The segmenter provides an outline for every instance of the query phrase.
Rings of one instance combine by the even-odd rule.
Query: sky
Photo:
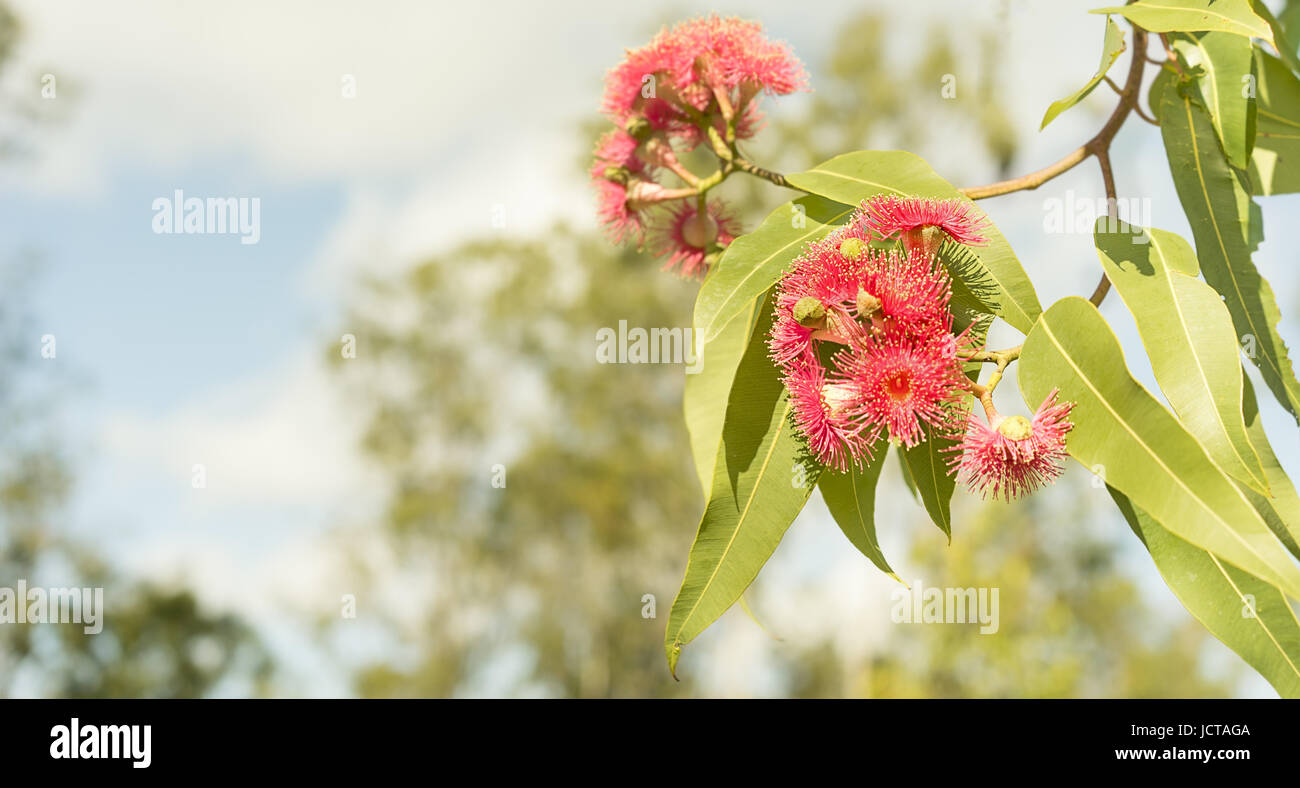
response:
[[[504,211],[507,232],[530,233],[561,217],[592,228],[592,201],[574,158],[591,144],[574,129],[596,113],[602,74],[669,14],[657,4],[545,3],[140,2],[124,4],[13,2],[26,30],[0,89],[36,100],[46,73],[58,86],[25,156],[0,162],[0,260],[33,253],[40,264],[34,303],[40,334],[57,337],[57,359],[84,380],[63,420],[79,446],[69,528],[93,540],[135,575],[193,582],[212,604],[236,607],[256,620],[275,621],[283,610],[335,603],[338,590],[321,584],[336,559],[325,536],[341,522],[365,522],[374,504],[372,478],[355,451],[359,415],[337,396],[323,367],[323,349],[340,340],[340,310],[359,275],[397,270],[463,239],[494,232],[493,215]],[[1104,88],[1039,134],[1042,109],[1087,80],[1098,58],[1103,23],[1080,2],[787,3],[674,3],[670,14],[683,17],[714,10],[758,19],[802,57],[816,80],[837,22],[867,5],[885,10],[910,30],[924,31],[932,15],[1005,21],[1002,75],[1023,148],[1016,166],[1028,170],[1053,161],[1096,131],[1114,101]],[[1044,306],[1065,295],[1090,292],[1099,272],[1089,236],[1045,237],[1041,229],[1046,199],[1101,194],[1095,163],[1089,162],[1040,190],[1000,198],[986,206],[1034,278]],[[1156,131],[1132,118],[1113,150],[1121,196],[1150,197],[1150,224],[1189,235]],[[153,202],[181,188],[186,195],[258,198],[261,239],[244,245],[237,235],[155,234]],[[1299,307],[1293,249],[1300,248],[1294,196],[1264,201],[1266,241],[1256,257],[1287,312]],[[772,584],[827,556],[861,588],[878,588],[830,529],[794,528],[772,569]],[[993,180],[970,163],[975,155],[954,128],[921,151],[940,171]],[[303,669],[302,695],[344,692],[343,678],[299,646],[291,631],[280,645]],[[1118,298],[1103,307],[1129,349],[1141,347]],[[753,692],[771,680],[757,665],[753,674],[716,678],[733,692]],[[1263,411],[1271,435],[1287,435],[1287,418],[1268,398]],[[1300,445],[1273,439],[1285,466],[1300,470]],[[1142,354],[1129,352],[1130,368],[1155,389]],[[862,600],[799,600],[854,609]],[[753,634],[731,626],[737,653]],[[193,487],[194,465],[205,466],[206,487]],[[1296,323],[1287,319],[1282,335],[1300,341]],[[777,618],[793,626],[798,614],[788,610]]]

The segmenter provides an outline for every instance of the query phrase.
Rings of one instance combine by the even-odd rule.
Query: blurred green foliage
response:
[[[73,485],[67,451],[58,429],[55,413],[70,382],[60,376],[57,365],[41,360],[41,333],[33,327],[25,305],[33,275],[30,266],[8,262],[0,284],[0,360],[6,373],[0,380],[0,490],[0,586],[13,589],[21,579],[29,587],[103,588],[102,632],[86,634],[81,624],[0,624],[0,697],[199,697],[219,689],[224,681],[233,681],[231,692],[267,692],[273,662],[248,625],[232,614],[205,611],[187,589],[160,587],[127,579],[99,558],[98,544],[67,530],[64,505]]]
[[[792,693],[801,696],[944,698],[1189,698],[1226,697],[1242,671],[1234,659],[1227,673],[1208,678],[1202,669],[1207,646],[1219,647],[1192,618],[1174,606],[1172,619],[1164,621],[1160,608],[1148,602],[1118,564],[1117,540],[1128,535],[1113,528],[1113,516],[1098,522],[1089,506],[1090,487],[1062,484],[1050,492],[1011,506],[969,499],[953,517],[960,524],[950,548],[938,530],[921,528],[911,548],[913,572],[905,581],[924,580],[924,587],[997,588],[999,593],[997,634],[978,635],[978,625],[895,625],[888,650],[864,661],[848,659],[829,641],[808,646],[793,661]]]
[[[268,692],[273,662],[248,625],[232,614],[204,611],[190,591],[135,582],[122,576],[98,557],[98,545],[68,532],[64,507],[73,483],[68,449],[58,428],[58,412],[74,384],[59,365],[41,359],[42,334],[34,325],[28,302],[38,269],[26,257],[0,263],[0,460],[0,587],[12,589],[23,579],[29,587],[103,588],[102,632],[89,635],[80,624],[0,624],[0,698],[16,695],[50,697],[199,697],[218,690],[229,680],[232,693]],[[0,2],[0,73],[21,39],[22,25],[6,5]],[[0,143],[0,157],[21,156],[36,134],[34,129],[14,129],[11,123]],[[45,119],[29,96],[0,96],[7,116],[34,122]]]

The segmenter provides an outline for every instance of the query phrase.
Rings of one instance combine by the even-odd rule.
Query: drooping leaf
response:
[[[1288,67],[1294,70],[1300,70],[1300,60],[1297,56],[1297,42],[1294,36],[1287,32],[1287,24],[1272,13],[1262,0],[1252,0],[1252,8],[1268,25],[1273,34],[1275,45],[1281,57]],[[1291,3],[1284,12],[1284,17],[1289,13],[1300,20],[1300,4]]]
[[[1293,483],[1284,470],[1273,451],[1265,433],[1259,413],[1253,386],[1249,378],[1243,375],[1243,413],[1249,439],[1255,452],[1260,458],[1268,480],[1271,496],[1267,497],[1247,491],[1248,497],[1275,534],[1296,558],[1300,560],[1300,498]]]
[[[899,446],[893,448],[899,465],[902,478],[905,486],[916,501],[921,504],[920,496],[916,484],[911,475],[911,471],[908,465],[903,447]]]
[[[1066,97],[1051,104],[1047,110],[1040,125],[1040,131],[1059,115],[1077,104],[1089,95],[1102,80],[1113,65],[1126,48],[1123,31],[1111,18],[1107,17],[1102,56],[1098,69],[1092,77],[1083,87]]]
[[[1294,55],[1300,55],[1300,0],[1286,0],[1285,6],[1277,16],[1278,25],[1286,34],[1286,38],[1290,46],[1289,51]],[[1262,0],[1257,4],[1262,5]]]
[[[911,448],[900,447],[900,456],[904,469],[904,477],[913,495],[923,506],[935,524],[951,542],[952,534],[951,500],[956,486],[956,477],[949,472],[949,463],[960,440],[935,434],[931,429],[926,428],[926,440]],[[983,346],[991,322],[976,313],[954,309],[953,331],[957,334],[967,332],[972,344],[977,347]],[[984,365],[978,362],[965,362],[962,369],[970,380],[978,381]],[[960,402],[961,418],[965,418],[973,404],[972,398],[963,397]]]
[[[1074,403],[1067,449],[1070,455],[1118,490],[1175,534],[1300,599],[1300,568],[1242,491],[1209,457],[1195,438],[1129,374],[1118,340],[1094,306],[1082,297],[1067,297],[1043,314],[1025,342],[1017,371],[1022,395],[1031,408],[1057,388],[1060,400]]]
[[[738,600],[738,604],[752,622],[766,635],[776,641],[782,641],[783,639],[770,630],[759,618],[754,612],[747,599],[747,593],[743,593]]]
[[[694,325],[697,334],[706,344],[718,336],[732,319],[770,289],[808,242],[822,237],[837,225],[847,221],[854,208],[818,196],[810,195],[785,204],[772,212],[757,229],[732,241],[701,287],[695,306]]]
[[[1262,493],[1269,489],[1265,473],[1248,437],[1242,414],[1243,380],[1236,337],[1227,308],[1213,289],[1198,279],[1198,264],[1192,247],[1178,235],[1158,229],[1143,230],[1103,217],[1096,224],[1095,241],[1105,272],[1134,317],[1158,383],[1187,430],[1199,440],[1214,461],[1229,474]]]
[[[786,176],[791,183],[810,192],[844,204],[857,205],[868,198],[880,194],[911,195],[932,198],[966,200],[957,189],[942,178],[920,157],[905,151],[859,151],[835,157],[807,171]],[[1005,238],[990,221],[987,232],[988,245],[969,249],[970,253],[982,266],[982,275],[996,291],[995,302],[987,304],[988,311],[1001,317],[1018,330],[1027,333],[1041,309],[1032,284]]]
[[[851,467],[847,473],[839,473],[833,470],[822,471],[818,484],[829,510],[846,537],[883,572],[902,582],[886,561],[877,539],[874,510],[876,486],[888,453],[889,443],[882,439],[873,448],[873,458],[861,472]]]
[[[1242,169],[1248,168],[1256,134],[1256,108],[1254,84],[1252,44],[1249,39],[1228,33],[1209,32],[1174,35],[1173,45],[1187,65],[1200,72],[1196,81],[1228,162],[1234,167]]]
[[[1164,91],[1176,83],[1177,78],[1175,69],[1167,63],[1159,69],[1148,88],[1147,100],[1150,114],[1155,118],[1159,118]]]
[[[684,580],[671,609],[664,642],[670,670],[674,670],[682,648],[721,615],[740,597],[762,568],[805,503],[817,481],[820,467],[810,460],[789,418],[791,407],[776,368],[768,358],[766,341],[774,312],[770,298],[764,303],[731,387],[709,498],[689,557]]]
[[[948,474],[948,459],[952,456],[948,451],[958,443],[951,439],[934,435],[930,429],[926,428],[926,440],[911,448],[904,448],[903,452],[915,489],[932,521],[941,529],[951,543],[951,530],[952,524],[950,503],[955,487],[955,478]]]
[[[1131,527],[1148,549],[1162,577],[1186,609],[1212,633],[1268,680],[1282,697],[1300,698],[1300,623],[1284,595],[1275,587],[1179,537],[1161,525],[1112,487],[1107,487]]]
[[[1254,53],[1257,79],[1257,129],[1250,169],[1250,177],[1255,195],[1269,195],[1300,192],[1300,79],[1278,59],[1257,49]]]
[[[686,425],[689,433],[695,466],[705,495],[709,494],[712,484],[714,466],[721,437],[728,397],[738,364],[748,344],[761,300],[756,300],[735,316],[713,340],[704,344],[696,335],[697,353],[693,372],[688,368],[684,389],[683,404]]]
[[[1263,236],[1261,213],[1252,199],[1248,175],[1227,164],[1208,114],[1191,84],[1168,84],[1161,92],[1160,114],[1161,130],[1175,187],[1194,234],[1200,267],[1207,282],[1224,297],[1240,341],[1280,403],[1300,421],[1300,390],[1286,346],[1276,328],[1281,317],[1271,285],[1258,272],[1250,257]]]
[[[1159,33],[1217,31],[1230,33],[1248,38],[1255,37],[1273,43],[1272,31],[1267,23],[1253,11],[1249,0],[1139,0],[1132,4],[1094,9],[1091,13],[1119,14],[1146,30]]]

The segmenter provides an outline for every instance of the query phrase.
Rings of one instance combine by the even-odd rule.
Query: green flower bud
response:
[[[826,314],[825,304],[813,296],[805,296],[797,301],[793,309],[793,316],[800,325],[811,328],[820,328],[824,326]]]
[[[654,129],[645,118],[638,116],[634,116],[628,120],[624,127],[628,134],[638,141],[643,142],[652,134]]]
[[[630,171],[625,167],[611,165],[605,168],[602,174],[605,179],[623,185],[627,185],[631,175]]]

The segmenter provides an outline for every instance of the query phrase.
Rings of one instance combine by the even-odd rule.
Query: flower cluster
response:
[[[846,225],[806,247],[777,286],[775,319],[769,339],[769,353],[780,369],[792,404],[793,418],[813,454],[823,465],[840,471],[872,461],[872,447],[883,438],[909,449],[931,437],[958,441],[950,473],[959,470],[970,489],[1011,499],[1057,477],[1070,406],[1046,402],[1032,421],[1018,416],[1003,418],[994,412],[988,392],[965,376],[961,362],[978,351],[967,331],[954,335],[949,275],[936,256],[944,243],[984,244],[982,215],[964,201],[881,196],[865,202]],[[964,397],[979,394],[991,422],[989,427],[968,413]]]
[[[770,355],[781,368],[796,421],[811,450],[823,464],[844,471],[851,462],[859,467],[871,458],[871,446],[883,436],[908,448],[925,440],[928,434],[951,434],[963,415],[958,408],[965,380],[957,353],[965,337],[953,337],[949,276],[934,256],[918,248],[891,249],[873,248],[872,243],[909,230],[877,220],[885,200],[879,197],[863,205],[848,224],[807,247],[778,286],[775,319],[769,344]],[[958,205],[915,200],[914,204],[929,206],[938,217],[940,228],[948,216],[958,216]]]
[[[590,173],[597,192],[599,217],[616,243],[632,238],[640,242],[652,235],[651,250],[667,259],[665,267],[687,277],[703,275],[709,255],[724,247],[739,231],[723,203],[705,200],[705,193],[731,172],[720,167],[715,175],[702,177],[686,168],[677,155],[708,142],[723,165],[735,156],[735,141],[752,136],[762,126],[758,102],[760,94],[787,94],[803,88],[807,78],[800,63],[783,43],[768,40],[757,23],[715,16],[685,22],[661,32],[645,46],[627,52],[624,61],[607,74],[602,110],[616,126],[599,139]],[[665,186],[664,176],[670,172],[682,183]],[[652,210],[682,201],[670,210]]]

